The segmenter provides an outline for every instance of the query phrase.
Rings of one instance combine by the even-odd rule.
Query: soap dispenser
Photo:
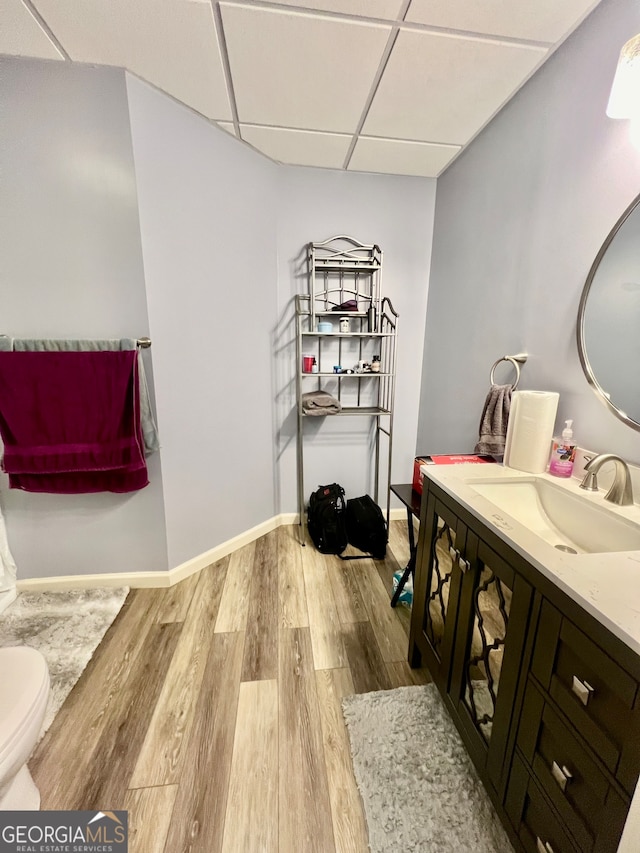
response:
[[[576,445],[573,437],[572,420],[566,420],[564,429],[561,436],[553,438],[553,443],[549,466],[549,473],[555,476],[569,478],[572,473],[576,452]]]

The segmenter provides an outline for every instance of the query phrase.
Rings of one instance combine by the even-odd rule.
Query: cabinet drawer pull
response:
[[[540,837],[536,837],[536,846],[538,853],[554,853],[552,846],[547,842],[543,842]]]
[[[572,774],[564,764],[561,768],[554,760],[551,767],[551,772],[553,777],[563,792],[565,791],[567,784],[573,778]]]
[[[573,676],[572,685],[572,692],[577,696],[584,706],[588,705],[590,699],[594,693],[594,688],[585,681],[581,681],[577,676]]]

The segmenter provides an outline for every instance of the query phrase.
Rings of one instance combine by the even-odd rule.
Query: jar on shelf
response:
[[[372,360],[370,367],[371,372],[380,372],[380,355],[373,355]]]
[[[350,317],[342,317],[340,320],[340,333],[350,333]]]

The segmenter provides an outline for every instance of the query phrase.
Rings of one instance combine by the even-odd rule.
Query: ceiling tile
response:
[[[436,177],[460,150],[460,146],[434,144],[367,137],[359,137],[348,167],[349,170],[429,177]]]
[[[357,127],[391,29],[388,26],[220,3],[238,114],[240,122],[294,128],[352,133]]]
[[[352,137],[351,135],[332,134],[267,127],[260,127],[241,125],[241,135],[244,140],[276,161],[291,165],[305,165],[338,169],[342,168]]]
[[[155,0],[81,0],[34,0],[34,4],[72,59],[77,61],[125,67],[208,117],[215,119],[231,119],[231,115],[211,5],[189,0],[176,0],[160,3]]]
[[[480,33],[543,41],[554,43],[558,41],[574,28],[598,4],[599,0],[530,0],[526,3],[516,3],[511,0],[484,0],[480,3],[466,0],[413,0],[404,20],[428,25]]]
[[[220,122],[220,121],[216,123],[218,127],[235,136],[235,128],[233,123],[227,122]]]
[[[41,58],[65,60],[62,55],[50,39],[31,12],[20,0],[0,0],[0,54]]]
[[[509,98],[545,57],[547,48],[518,46],[513,44],[401,30],[363,127],[365,135],[440,143],[463,144],[469,140]]]
[[[300,0],[277,0],[280,4],[295,7],[302,7],[310,9],[342,13],[349,15],[371,18],[381,18],[387,20],[396,20],[399,12],[403,4],[403,0],[307,0],[307,2],[300,2]]]

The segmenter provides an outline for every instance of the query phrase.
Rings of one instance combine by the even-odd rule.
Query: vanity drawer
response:
[[[526,853],[579,853],[579,848],[575,846],[562,826],[552,807],[548,803],[533,777],[529,775],[525,765],[516,752],[514,756],[505,805],[506,811]]]
[[[538,781],[557,813],[562,823],[577,842],[581,850],[593,853],[617,850],[629,805],[617,792],[605,774],[595,762],[586,746],[577,739],[563,720],[530,681],[525,696],[518,732],[518,745]]]
[[[542,608],[532,666],[533,673],[606,767],[617,776],[624,788],[632,795],[640,767],[640,713],[636,704],[637,682],[581,631],[545,601]]]

